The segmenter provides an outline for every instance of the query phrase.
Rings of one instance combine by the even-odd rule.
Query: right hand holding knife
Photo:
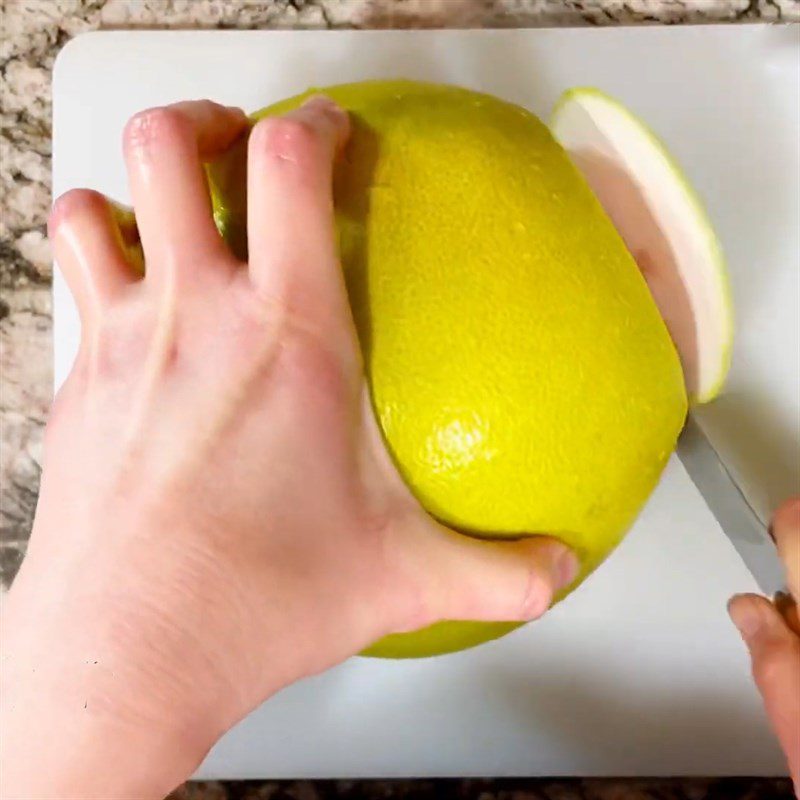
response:
[[[800,621],[798,617],[798,603],[800,599],[800,496],[784,502],[774,516],[771,531],[786,570],[786,582],[790,595],[778,594],[773,602],[762,596],[751,594],[736,595],[729,603],[729,612],[750,652],[754,679],[763,699],[767,713],[787,758],[796,793],[800,798]]]

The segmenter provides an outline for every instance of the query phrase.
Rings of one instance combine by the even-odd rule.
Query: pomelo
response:
[[[638,263],[679,352],[690,402],[705,403],[714,398],[721,388],[730,365],[733,331],[732,307],[723,252],[701,202],[676,163],[652,131],[619,102],[597,89],[580,87],[566,91],[556,105],[551,120],[551,130],[586,179]]]
[[[559,537],[578,551],[584,579],[616,546],[647,499],[676,443],[688,408],[681,365],[667,329],[632,256],[586,182],[544,124],[526,110],[493,97],[450,86],[401,81],[377,81],[322,89],[351,113],[354,132],[335,175],[335,201],[341,256],[375,409],[389,451],[409,488],[432,515],[464,533],[490,538],[545,533]],[[466,648],[507,633],[516,625],[453,621],[381,640],[367,654],[389,657],[427,656]],[[237,253],[244,254],[243,146],[209,170],[216,220]],[[280,113],[300,104],[310,92],[258,112],[255,117]]]

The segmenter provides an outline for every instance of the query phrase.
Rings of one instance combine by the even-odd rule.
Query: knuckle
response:
[[[528,575],[527,584],[517,611],[517,618],[524,621],[538,619],[548,610],[552,602],[552,589],[548,581],[544,579],[536,569],[532,568]]]
[[[124,143],[127,150],[134,151],[147,151],[165,141],[180,135],[184,132],[187,123],[182,114],[174,108],[166,107],[155,107],[137,113],[128,121],[124,133]]]
[[[323,410],[332,401],[338,401],[348,394],[349,383],[341,361],[334,352],[317,340],[313,334],[295,330],[287,330],[282,338],[284,344],[280,352],[280,366],[283,373],[311,399],[315,400],[319,405],[319,410]]]
[[[284,285],[274,287],[269,291],[251,285],[248,279],[242,290],[237,292],[234,301],[235,316],[234,337],[237,348],[260,360],[265,358],[296,386],[302,386],[311,396],[332,399],[351,392],[353,387],[354,361],[350,353],[351,341],[340,335],[334,324],[329,324],[322,310],[319,314],[311,313],[302,290]]]
[[[90,368],[94,378],[103,379],[129,375],[134,368],[149,361],[166,370],[177,358],[177,344],[173,329],[166,335],[160,330],[157,315],[148,305],[134,302],[108,307],[96,323],[96,330],[92,338]]]
[[[274,159],[295,163],[304,161],[313,153],[316,143],[316,134],[312,126],[304,120],[294,117],[286,116],[268,118],[261,121],[254,128],[251,137],[252,146],[259,151]]]
[[[778,654],[771,652],[763,652],[760,656],[753,664],[753,675],[757,683],[761,685],[768,685],[774,683],[779,671],[779,662],[776,656]]]
[[[405,633],[419,630],[441,621],[442,615],[434,613],[432,602],[420,586],[411,586],[405,593],[400,602],[394,604],[398,609],[392,620],[392,632]]]
[[[85,369],[81,369],[81,359],[79,358],[75,363],[66,381],[58,390],[51,404],[46,425],[44,429],[42,443],[45,457],[61,436],[62,429],[67,421],[68,411],[71,401],[71,397],[85,390]]]
[[[260,291],[252,285],[249,276],[243,274],[240,280],[234,280],[231,293],[232,317],[235,321],[233,340],[236,347],[248,348],[255,342],[262,342],[267,339],[274,340],[282,340],[288,329],[288,310],[281,297],[265,291]]]
[[[362,564],[369,565],[358,583],[370,597],[376,614],[382,621],[384,635],[414,631],[431,625],[443,618],[440,589],[419,559],[419,549],[409,545],[407,533],[414,535],[418,529],[413,524],[408,510],[397,506],[384,498],[374,506],[360,509],[356,516],[357,524],[353,526],[359,537],[359,546],[363,555]]]
[[[788,671],[787,667],[792,661],[800,659],[800,645],[793,646],[793,642],[785,641],[778,639],[773,639],[761,645],[753,660],[752,670],[755,681],[761,686],[769,686],[783,681],[787,674],[792,674],[794,670]]]
[[[401,559],[402,568],[398,570],[396,563],[387,563],[381,572],[379,586],[384,598],[384,605],[387,610],[388,632],[395,633],[403,633],[423,629],[450,616],[447,612],[447,600],[442,594],[442,588],[421,574],[415,565]]]

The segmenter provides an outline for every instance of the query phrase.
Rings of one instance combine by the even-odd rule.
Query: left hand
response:
[[[405,486],[388,455],[372,411],[334,239],[331,169],[348,135],[348,116],[329,101],[317,97],[289,115],[260,121],[250,134],[248,166],[249,264],[236,262],[214,227],[202,163],[223,151],[247,129],[245,114],[207,102],[179,104],[138,114],[127,126],[124,151],[147,270],[143,278],[129,264],[106,197],[80,189],[58,199],[50,223],[56,257],[82,314],[82,340],[74,368],[56,400],[47,431],[42,490],[28,555],[7,600],[3,631],[2,794],[5,799],[158,797],[189,776],[218,736],[270,695],[291,682],[339,663],[385,634],[417,628],[441,619],[528,620],[545,613],[555,592],[575,579],[578,562],[563,544],[542,536],[516,542],[484,542],[450,531],[428,516]]]

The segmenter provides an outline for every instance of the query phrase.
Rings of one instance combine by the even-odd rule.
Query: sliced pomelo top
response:
[[[733,330],[731,297],[723,254],[704,207],[673,159],[655,135],[623,105],[597,89],[577,88],[567,91],[556,104],[551,121],[552,131],[587,181],[617,229],[640,268],[679,353],[690,401],[701,404],[714,398],[720,391],[729,367]]]

